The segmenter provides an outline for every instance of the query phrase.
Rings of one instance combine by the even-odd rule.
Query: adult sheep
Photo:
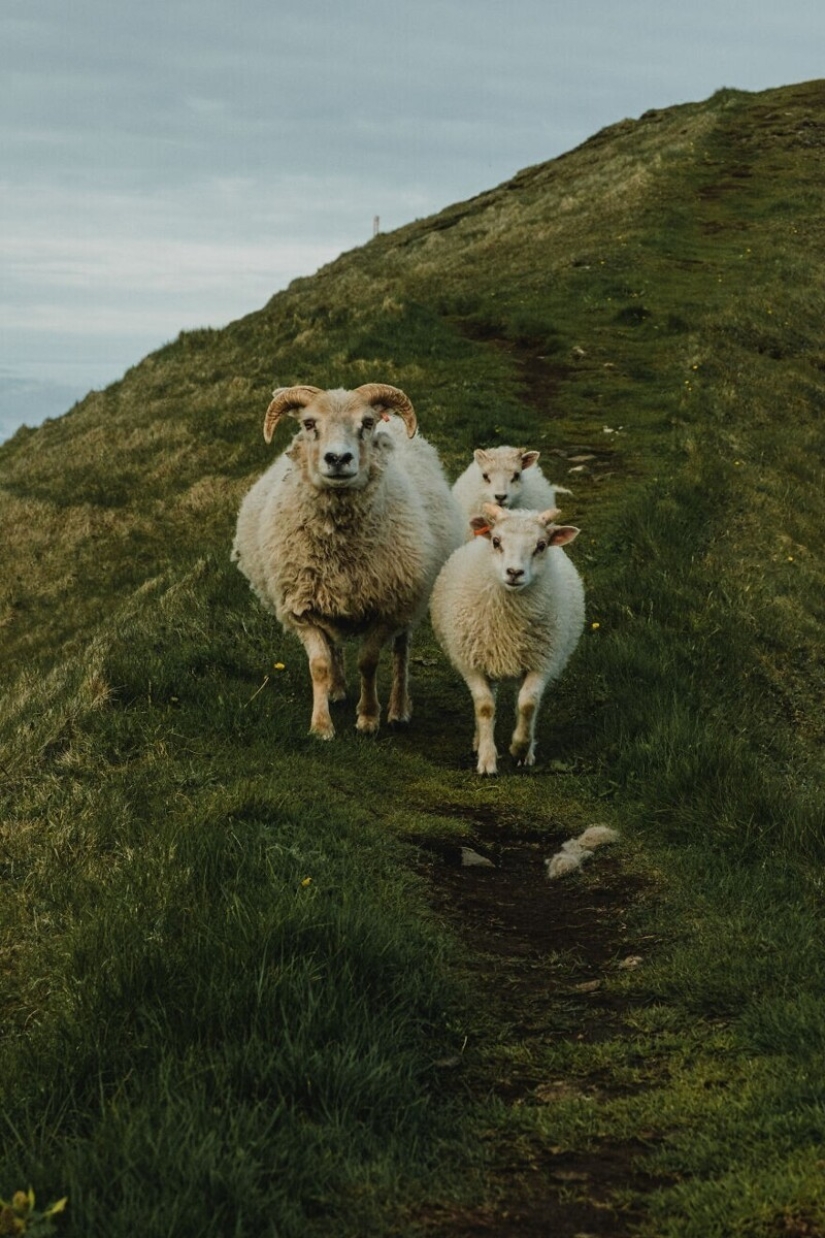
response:
[[[464,677],[474,702],[477,773],[497,774],[497,752],[494,738],[496,681],[520,678],[516,724],[509,751],[519,764],[532,765],[535,759],[535,728],[538,709],[547,683],[558,678],[578,643],[584,624],[584,588],[578,572],[561,548],[577,536],[579,529],[553,523],[559,511],[511,511],[489,503],[471,523],[476,537],[456,550],[442,568],[432,592],[431,613],[435,634],[454,667]]]
[[[276,390],[265,417],[264,438],[269,443],[280,420],[288,414],[298,420],[299,428],[289,447],[247,493],[240,508],[232,555],[262,603],[303,643],[308,657],[313,693],[310,733],[327,740],[335,734],[328,703],[346,695],[342,641],[349,636],[363,637],[359,661],[361,692],[357,707],[357,730],[368,733],[378,731],[380,715],[376,681],[380,651],[393,641],[393,675],[387,717],[391,723],[409,720],[411,709],[408,681],[409,637],[424,612],[439,568],[462,539],[462,521],[435,450],[418,434],[414,408],[403,390],[372,382],[351,391],[298,386]]]
[[[453,493],[467,521],[480,513],[485,503],[492,503],[505,508],[545,510],[556,506],[556,494],[570,494],[568,489],[556,486],[547,479],[538,465],[540,453],[534,450],[524,450],[510,446],[499,446],[487,449],[479,448],[474,451],[473,459],[453,485]],[[467,523],[465,537],[473,536]]]

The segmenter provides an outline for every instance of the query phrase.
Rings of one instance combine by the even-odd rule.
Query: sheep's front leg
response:
[[[511,739],[510,752],[519,765],[531,766],[535,762],[535,729],[537,714],[546,682],[546,676],[536,672],[527,672],[518,695],[516,726]]]
[[[387,719],[389,723],[408,722],[411,716],[412,708],[408,683],[408,669],[410,638],[409,628],[396,635],[393,645],[393,673],[392,686],[388,709]]]
[[[497,752],[494,739],[495,709],[495,692],[481,672],[470,672],[465,678],[473,700],[475,716],[474,750],[477,754],[477,772],[482,775],[493,775],[497,773]]]
[[[313,704],[310,728],[310,733],[321,739],[328,740],[333,738],[335,732],[329,710],[329,696],[334,683],[334,667],[335,659],[328,639],[320,629],[305,624],[299,629],[298,634],[305,648],[308,657],[313,693]]]
[[[364,638],[359,658],[359,670],[361,678],[361,693],[357,708],[356,728],[363,733],[371,734],[378,731],[380,723],[380,705],[377,694],[377,671],[381,651],[392,634],[384,625],[370,630]]]

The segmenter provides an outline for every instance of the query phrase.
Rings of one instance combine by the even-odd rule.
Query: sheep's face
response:
[[[378,432],[387,414],[378,411],[354,392],[333,391],[322,393],[313,401],[294,413],[300,425],[300,437],[304,445],[304,456],[310,480],[316,487],[324,489],[362,489],[367,483],[377,447],[386,447],[391,440]]]
[[[385,384],[370,383],[351,391],[341,389],[326,391],[306,385],[275,390],[264,421],[264,437],[269,443],[280,419],[285,415],[293,416],[300,424],[294,459],[300,459],[308,481],[319,488],[332,490],[363,489],[374,472],[376,461],[393,447],[393,435],[383,423],[389,420],[391,410],[403,419],[409,437],[416,433],[416,419],[412,404],[401,390]]]
[[[512,447],[503,446],[490,449],[477,449],[473,456],[481,474],[483,486],[482,498],[484,502],[507,508],[517,507],[523,487],[522,476],[524,470],[536,464],[540,453],[536,451],[523,451]]]
[[[496,578],[507,592],[519,592],[527,588],[540,577],[547,563],[547,553],[550,547],[563,545],[573,540],[580,531],[573,526],[558,526],[552,522],[559,513],[557,508],[542,512],[528,511],[509,511],[497,505],[484,504],[483,516],[474,517],[471,522],[475,535],[488,539],[491,566]]]

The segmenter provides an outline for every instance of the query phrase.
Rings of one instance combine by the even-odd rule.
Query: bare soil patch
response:
[[[589,1041],[620,1035],[629,999],[606,987],[605,978],[618,967],[650,951],[651,940],[640,940],[628,912],[645,887],[640,879],[623,871],[620,844],[600,849],[582,872],[554,881],[547,880],[544,862],[574,830],[552,837],[519,833],[488,820],[474,820],[473,849],[493,862],[494,867],[462,866],[461,848],[454,843],[420,839],[420,867],[429,880],[433,906],[468,946],[474,985],[496,1029],[496,1038],[524,1048],[564,1036]],[[623,1238],[631,1233],[640,1216],[612,1202],[617,1188],[646,1191],[655,1185],[638,1165],[645,1144],[603,1145],[586,1154],[542,1145],[499,1143],[491,1132],[488,1150],[489,1172],[485,1200],[476,1207],[433,1206],[415,1219],[435,1238],[528,1238],[551,1235],[555,1238]],[[533,1055],[521,1053],[494,1079],[473,1064],[472,1046],[462,1067],[463,1082],[479,1100],[494,1094],[507,1106],[554,1104],[570,1088],[591,1090],[595,1102],[614,1087],[609,1078],[572,1082],[544,1077],[528,1064]]]

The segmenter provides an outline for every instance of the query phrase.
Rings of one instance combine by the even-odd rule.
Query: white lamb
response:
[[[517,701],[517,719],[509,751],[519,764],[532,765],[535,759],[535,730],[537,713],[546,684],[559,677],[579,641],[584,622],[584,590],[580,575],[561,548],[577,536],[579,529],[553,523],[559,511],[511,511],[490,503],[471,522],[476,537],[455,551],[440,572],[431,598],[431,615],[436,636],[453,665],[463,675],[474,701],[476,729],[474,741],[479,775],[497,773],[497,752],[494,739],[495,682],[511,678],[522,679]]]
[[[310,733],[327,740],[335,734],[328,703],[346,695],[342,639],[356,635],[363,637],[359,663],[361,686],[356,725],[360,732],[376,732],[381,712],[376,689],[377,666],[383,645],[393,641],[393,679],[387,717],[390,722],[408,721],[411,711],[408,681],[409,632],[425,613],[435,576],[463,535],[463,524],[435,449],[416,433],[417,420],[409,397],[393,386],[371,383],[350,391],[301,386],[276,390],[264,422],[264,438],[269,442],[280,419],[288,413],[301,423],[291,445],[247,493],[240,508],[232,556],[263,604],[274,613],[286,631],[296,634],[306,649],[314,691]]]
[[[560,493],[569,494],[569,490],[554,485],[547,480],[538,464],[540,453],[507,446],[500,446],[488,449],[476,448],[473,460],[453,485],[453,493],[467,521],[480,513],[485,502],[511,509],[518,508],[542,511],[556,506],[556,495]],[[468,526],[464,535],[469,538],[472,534]]]

